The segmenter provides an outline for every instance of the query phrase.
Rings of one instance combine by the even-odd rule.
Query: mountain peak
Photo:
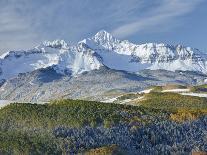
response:
[[[111,43],[119,41],[113,36],[113,35],[108,32],[104,30],[102,30],[97,33],[96,34],[92,39],[95,40],[95,41],[100,43],[103,44],[110,42]]]
[[[101,30],[97,32],[95,36],[102,36],[105,35],[103,36],[109,35],[107,36],[112,36],[110,33],[105,30]]]

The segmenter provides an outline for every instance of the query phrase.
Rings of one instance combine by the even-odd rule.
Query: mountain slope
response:
[[[103,65],[100,58],[96,54],[96,53],[85,44],[84,44],[81,43],[76,46],[73,47],[73,46],[68,49],[68,51],[66,51],[60,55],[60,58],[58,63],[55,69],[58,73],[67,74],[69,74],[68,73],[73,75],[80,74],[86,71],[90,71],[95,69],[99,69]]]
[[[145,70],[141,71],[137,74],[128,73],[128,72],[114,70],[102,66],[99,70],[94,70],[75,76],[70,76],[57,73],[54,69],[54,67],[48,67],[48,68],[36,70],[32,72],[18,75],[17,77],[6,81],[0,88],[0,99],[6,100],[29,101],[48,101],[53,99],[64,98],[83,99],[103,101],[111,97],[112,96],[116,96],[124,93],[140,91],[154,85],[164,85],[169,83],[173,84],[191,85],[202,84],[207,77],[206,75],[193,72],[184,72],[178,71],[174,72],[162,70]]]
[[[25,51],[11,51],[1,56],[0,62],[1,76],[0,76],[3,80],[3,78],[8,79],[18,75],[20,73],[30,72],[35,70],[37,69],[44,68],[57,64],[60,58],[61,53],[64,53],[66,48],[68,48],[68,46],[64,41],[56,40],[52,42],[45,42],[41,44],[33,49]],[[64,47],[65,49],[61,48]]]

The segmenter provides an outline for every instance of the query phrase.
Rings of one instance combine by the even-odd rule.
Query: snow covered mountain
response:
[[[11,51],[5,54],[0,57],[0,99],[6,100],[27,101],[47,101],[52,99],[65,98],[74,98],[96,100],[104,100],[114,93],[119,94],[131,92],[136,92],[147,88],[150,86],[167,84],[169,83],[187,85],[194,85],[206,83],[207,75],[207,55],[196,49],[179,45],[174,46],[162,44],[149,43],[138,45],[125,41],[118,40],[106,31],[100,31],[93,37],[85,39],[74,45],[69,45],[63,40],[45,41],[38,46],[30,50],[20,51]]]
[[[5,54],[0,57],[0,79],[9,79],[16,76],[21,73],[31,72],[38,69],[50,67],[53,67],[57,73],[73,75],[74,76],[82,73],[86,71],[90,71],[98,69],[103,66],[105,66],[111,69],[127,71],[128,72],[137,72],[144,69],[156,70],[161,69],[173,71],[180,70],[198,71],[203,73],[207,73],[207,55],[196,49],[179,45],[174,46],[165,44],[148,43],[139,45],[133,44],[126,40],[122,41],[117,39],[107,32],[105,31],[100,31],[93,37],[82,40],[76,46],[68,45],[64,40],[45,41],[33,49],[25,51],[11,51]]]
[[[0,79],[8,79],[16,76],[20,73],[24,73],[33,71],[38,69],[45,68],[53,66],[58,73],[66,74],[79,74],[85,71],[91,71],[89,70],[99,69],[102,64],[95,52],[86,45],[84,44],[79,44],[76,46],[69,46],[65,41],[61,40],[55,40],[51,42],[50,41],[46,41],[41,44],[33,49],[25,51],[11,51],[5,54],[0,57]]]
[[[174,46],[161,43],[159,44],[153,43],[149,43],[138,45],[131,43],[127,40],[121,41],[113,37],[112,35],[105,31],[99,31],[94,37],[85,39],[80,42],[83,42],[96,51],[103,59],[103,63],[110,68],[129,71],[136,72],[142,69],[150,69],[154,70],[161,69],[173,71],[178,70],[182,70],[199,71],[207,74],[207,55],[201,52],[197,49],[192,48],[179,45]]]

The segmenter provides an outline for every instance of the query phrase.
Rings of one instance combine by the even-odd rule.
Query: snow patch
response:
[[[154,89],[147,89],[139,92],[141,95],[141,93],[145,93],[145,94],[149,93]]]
[[[183,92],[189,92],[191,90],[189,89],[170,89],[168,90],[164,90],[161,92],[178,92],[176,93]]]
[[[203,97],[207,98],[207,94],[197,93],[179,93],[182,95],[192,96]]]
[[[143,63],[135,62],[133,61],[131,56],[127,55],[119,54],[115,52],[98,51],[96,52],[102,57],[103,63],[106,66],[112,69],[128,71],[129,72],[137,72],[144,69],[148,68],[151,65],[147,63]]]
[[[0,108],[4,107],[10,104],[12,102],[8,100],[0,100]]]
[[[118,97],[114,97],[116,98],[111,98],[100,102],[107,103],[112,103],[117,100]]]

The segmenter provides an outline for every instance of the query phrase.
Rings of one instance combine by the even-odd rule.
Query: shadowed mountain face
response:
[[[206,75],[193,72],[189,72],[179,71],[174,72],[162,70],[143,70],[136,74],[128,73],[124,71],[119,71],[103,67],[98,70],[94,70],[89,72],[85,72],[77,76],[65,75],[56,72],[53,67],[48,67],[48,68],[36,70],[32,72],[28,73],[20,74],[16,77],[12,79],[6,81],[2,86],[0,92],[0,99],[12,100],[33,101],[47,101],[52,99],[63,98],[79,98],[93,100],[103,100],[107,96],[111,94],[117,94],[127,92],[134,92],[142,90],[150,86],[155,85],[160,85],[170,83],[178,84],[189,85],[201,84],[207,77]]]

